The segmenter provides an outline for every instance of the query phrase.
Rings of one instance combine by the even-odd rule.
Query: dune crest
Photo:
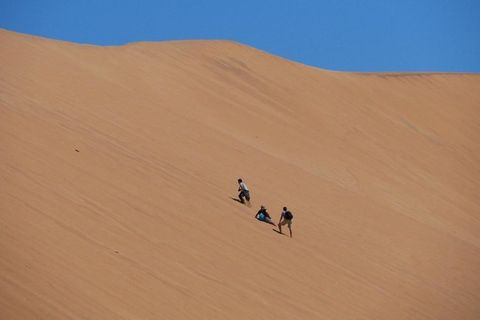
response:
[[[0,319],[446,319],[480,319],[480,165],[480,74],[448,74],[342,73],[307,67],[231,41],[178,41],[158,43],[138,43],[117,47],[104,47],[67,43],[0,30],[0,213]],[[272,231],[272,226],[253,219],[261,204],[266,206],[276,224],[283,206],[288,206],[294,214],[292,239]],[[237,195],[237,178],[242,178],[250,188],[252,208],[230,200]]]

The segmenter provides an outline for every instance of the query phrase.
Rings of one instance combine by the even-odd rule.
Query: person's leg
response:
[[[247,201],[250,201],[250,196],[249,191],[246,190],[244,191],[245,195]]]
[[[243,204],[244,200],[243,199],[244,193],[245,192],[241,191],[238,196],[240,200],[240,202],[242,202]]]
[[[289,224],[289,228],[288,226],[290,234],[290,238],[292,238],[292,229],[290,225]]]
[[[267,217],[265,220],[266,222],[275,226],[276,226],[271,219]]]

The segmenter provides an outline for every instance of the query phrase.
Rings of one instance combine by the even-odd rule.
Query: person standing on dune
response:
[[[241,192],[239,194],[238,196],[241,203],[244,203],[243,197],[245,197],[247,201],[250,201],[250,195],[249,190],[247,186],[242,180],[243,179],[238,179],[239,189],[237,190]]]
[[[282,211],[280,219],[278,224],[279,230],[279,231],[282,235],[282,226],[286,224],[288,224],[288,226],[290,234],[290,238],[292,238],[292,224],[293,214],[289,211],[288,211],[287,207],[283,207],[283,211]]]

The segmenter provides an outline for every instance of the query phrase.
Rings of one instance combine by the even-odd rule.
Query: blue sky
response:
[[[241,1],[219,0],[11,0],[0,0],[0,28],[50,38],[82,43],[102,45],[121,45],[129,42],[198,39],[227,39],[239,42],[294,61],[324,69],[346,71],[405,71],[470,72],[480,73],[480,0],[278,0],[245,0]]]

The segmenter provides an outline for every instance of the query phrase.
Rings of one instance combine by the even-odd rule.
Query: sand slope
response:
[[[440,319],[480,319],[480,75],[454,74],[359,74],[325,71],[294,63],[230,41],[188,41],[132,44],[120,47],[99,47],[54,41],[0,30],[0,319]],[[261,204],[265,204],[277,223],[282,206],[287,205],[294,214],[294,238],[284,237],[253,217]],[[237,178],[242,177],[252,192],[252,208],[235,202]]]

